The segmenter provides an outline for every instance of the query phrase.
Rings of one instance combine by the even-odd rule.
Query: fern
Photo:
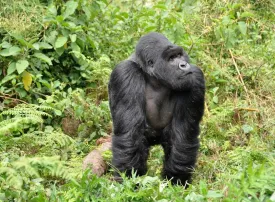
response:
[[[16,116],[17,115],[26,116],[30,115],[41,116],[45,116],[50,117],[52,116],[47,113],[42,111],[37,111],[39,110],[50,111],[54,109],[48,106],[41,106],[33,104],[20,104],[15,107],[11,109],[9,109],[1,113],[3,115],[12,115]]]
[[[15,161],[10,163],[11,164],[5,165],[0,167],[0,187],[12,187],[18,189],[22,189],[29,186],[25,186],[31,184],[33,179],[41,178],[51,176],[69,180],[74,178],[74,174],[68,173],[67,169],[59,159],[59,157],[36,157],[32,158],[22,157]],[[24,188],[23,186],[24,183]]]
[[[50,107],[46,106],[41,106],[33,104],[20,104],[15,107],[11,109],[9,109],[1,113],[1,116],[6,118],[4,120],[0,122],[0,135],[8,134],[12,133],[16,131],[20,131],[25,127],[32,124],[42,124],[43,122],[43,117],[53,117],[48,113],[44,111],[53,111],[54,109]]]
[[[69,147],[75,143],[75,140],[69,136],[64,134],[64,133],[56,131],[51,131],[53,132],[47,133],[43,132],[42,134],[44,135],[40,136],[35,136],[36,142],[39,142],[39,145],[44,146],[48,145],[54,148],[56,147],[61,148]]]

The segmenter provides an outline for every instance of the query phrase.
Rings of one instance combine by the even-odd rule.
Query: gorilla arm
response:
[[[118,170],[122,172],[126,171],[127,176],[131,175],[131,170],[134,169],[139,175],[145,174],[147,169],[146,162],[148,154],[148,150],[147,141],[144,136],[145,118],[145,112],[144,108],[145,104],[145,98],[144,94],[145,86],[145,82],[143,73],[140,67],[135,62],[128,60],[126,60],[117,65],[111,75],[109,86],[109,94],[110,106],[114,127],[113,132],[114,134],[112,140],[113,160],[113,164]]]
[[[190,91],[177,92],[176,101],[176,105],[174,110],[174,114],[172,122],[169,128],[165,132],[170,138],[168,142],[163,144],[165,152],[165,161],[163,175],[169,179],[173,178],[172,181],[174,183],[180,183],[184,185],[186,182],[191,183],[191,174],[195,166],[199,145],[199,141],[198,137],[199,133],[199,123],[203,115],[204,107],[204,103],[205,85],[203,75],[200,69],[196,69],[198,70],[191,75],[194,77],[192,87]]]

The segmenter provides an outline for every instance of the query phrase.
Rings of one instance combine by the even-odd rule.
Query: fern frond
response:
[[[43,117],[53,117],[48,113],[44,111],[54,111],[54,109],[50,107],[46,106],[41,106],[33,104],[20,104],[15,107],[7,110],[1,113],[2,116],[3,114],[6,118],[6,120],[1,121],[0,124],[0,135],[2,134],[6,134],[10,133],[15,130],[20,131],[20,129],[24,128],[25,125],[32,124],[42,124],[43,122]]]
[[[14,115],[14,116],[18,115],[23,116],[34,115],[41,116],[52,117],[51,115],[45,112],[44,111],[51,111],[55,110],[53,108],[45,106],[41,106],[32,104],[20,104],[15,107],[7,110],[1,113],[3,115]],[[39,111],[40,110],[45,110],[43,111]]]
[[[47,144],[51,143],[53,145],[58,145],[60,147],[68,147],[72,145],[75,141],[74,139],[69,136],[64,134],[65,133],[57,132],[53,132],[49,134],[45,135],[47,136],[42,136],[46,139],[42,142],[47,142]]]
[[[61,161],[60,161],[58,155],[53,157],[37,157],[31,158],[23,157],[7,165],[0,167],[0,182],[8,186],[13,187],[17,189],[22,189],[23,184],[32,183],[32,179],[33,179],[45,176],[51,176],[58,177],[64,179],[71,179],[74,177],[73,174],[69,173],[67,169]],[[1,182],[1,178],[6,180]]]
[[[8,167],[0,167],[0,176],[3,176],[3,180],[4,178],[5,180],[6,185],[7,183],[11,185],[13,185],[13,187],[19,189],[21,188],[23,184],[23,180],[22,177],[20,177],[15,169]]]

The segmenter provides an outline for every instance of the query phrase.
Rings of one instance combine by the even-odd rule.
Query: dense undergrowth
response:
[[[0,4],[0,146],[0,201],[189,201],[275,201],[275,59],[275,3],[271,0],[245,0],[220,1],[214,0],[144,1],[72,0],[64,2],[60,0],[20,0],[16,1],[2,0]],[[95,140],[111,133],[112,128],[108,103],[107,86],[109,75],[114,65],[131,55],[138,38],[149,31],[157,31],[166,35],[171,41],[184,47],[190,56],[192,61],[203,69],[206,78],[207,90],[205,115],[201,124],[201,147],[192,185],[186,190],[180,186],[174,186],[160,177],[163,153],[160,147],[152,147],[149,162],[149,170],[146,176],[127,179],[121,184],[111,181],[109,173],[99,178],[82,169],[82,160],[95,146]],[[110,161],[110,154],[106,154],[106,161]]]

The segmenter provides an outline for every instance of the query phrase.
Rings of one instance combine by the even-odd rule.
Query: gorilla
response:
[[[201,70],[194,65],[190,64],[189,58],[183,48],[172,43],[163,35],[159,33],[153,32],[141,37],[132,56],[115,67],[111,74],[108,87],[110,107],[113,123],[112,151],[113,155],[112,164],[119,171],[114,173],[114,176],[121,179],[119,173],[124,172],[130,177],[133,169],[137,175],[144,175],[147,171],[147,160],[150,146],[161,144],[165,152],[163,171],[163,177],[170,179],[173,184],[178,184],[185,185],[191,182],[191,175],[196,162],[197,154],[199,146],[199,123],[202,119],[204,108],[205,85],[204,76]]]

